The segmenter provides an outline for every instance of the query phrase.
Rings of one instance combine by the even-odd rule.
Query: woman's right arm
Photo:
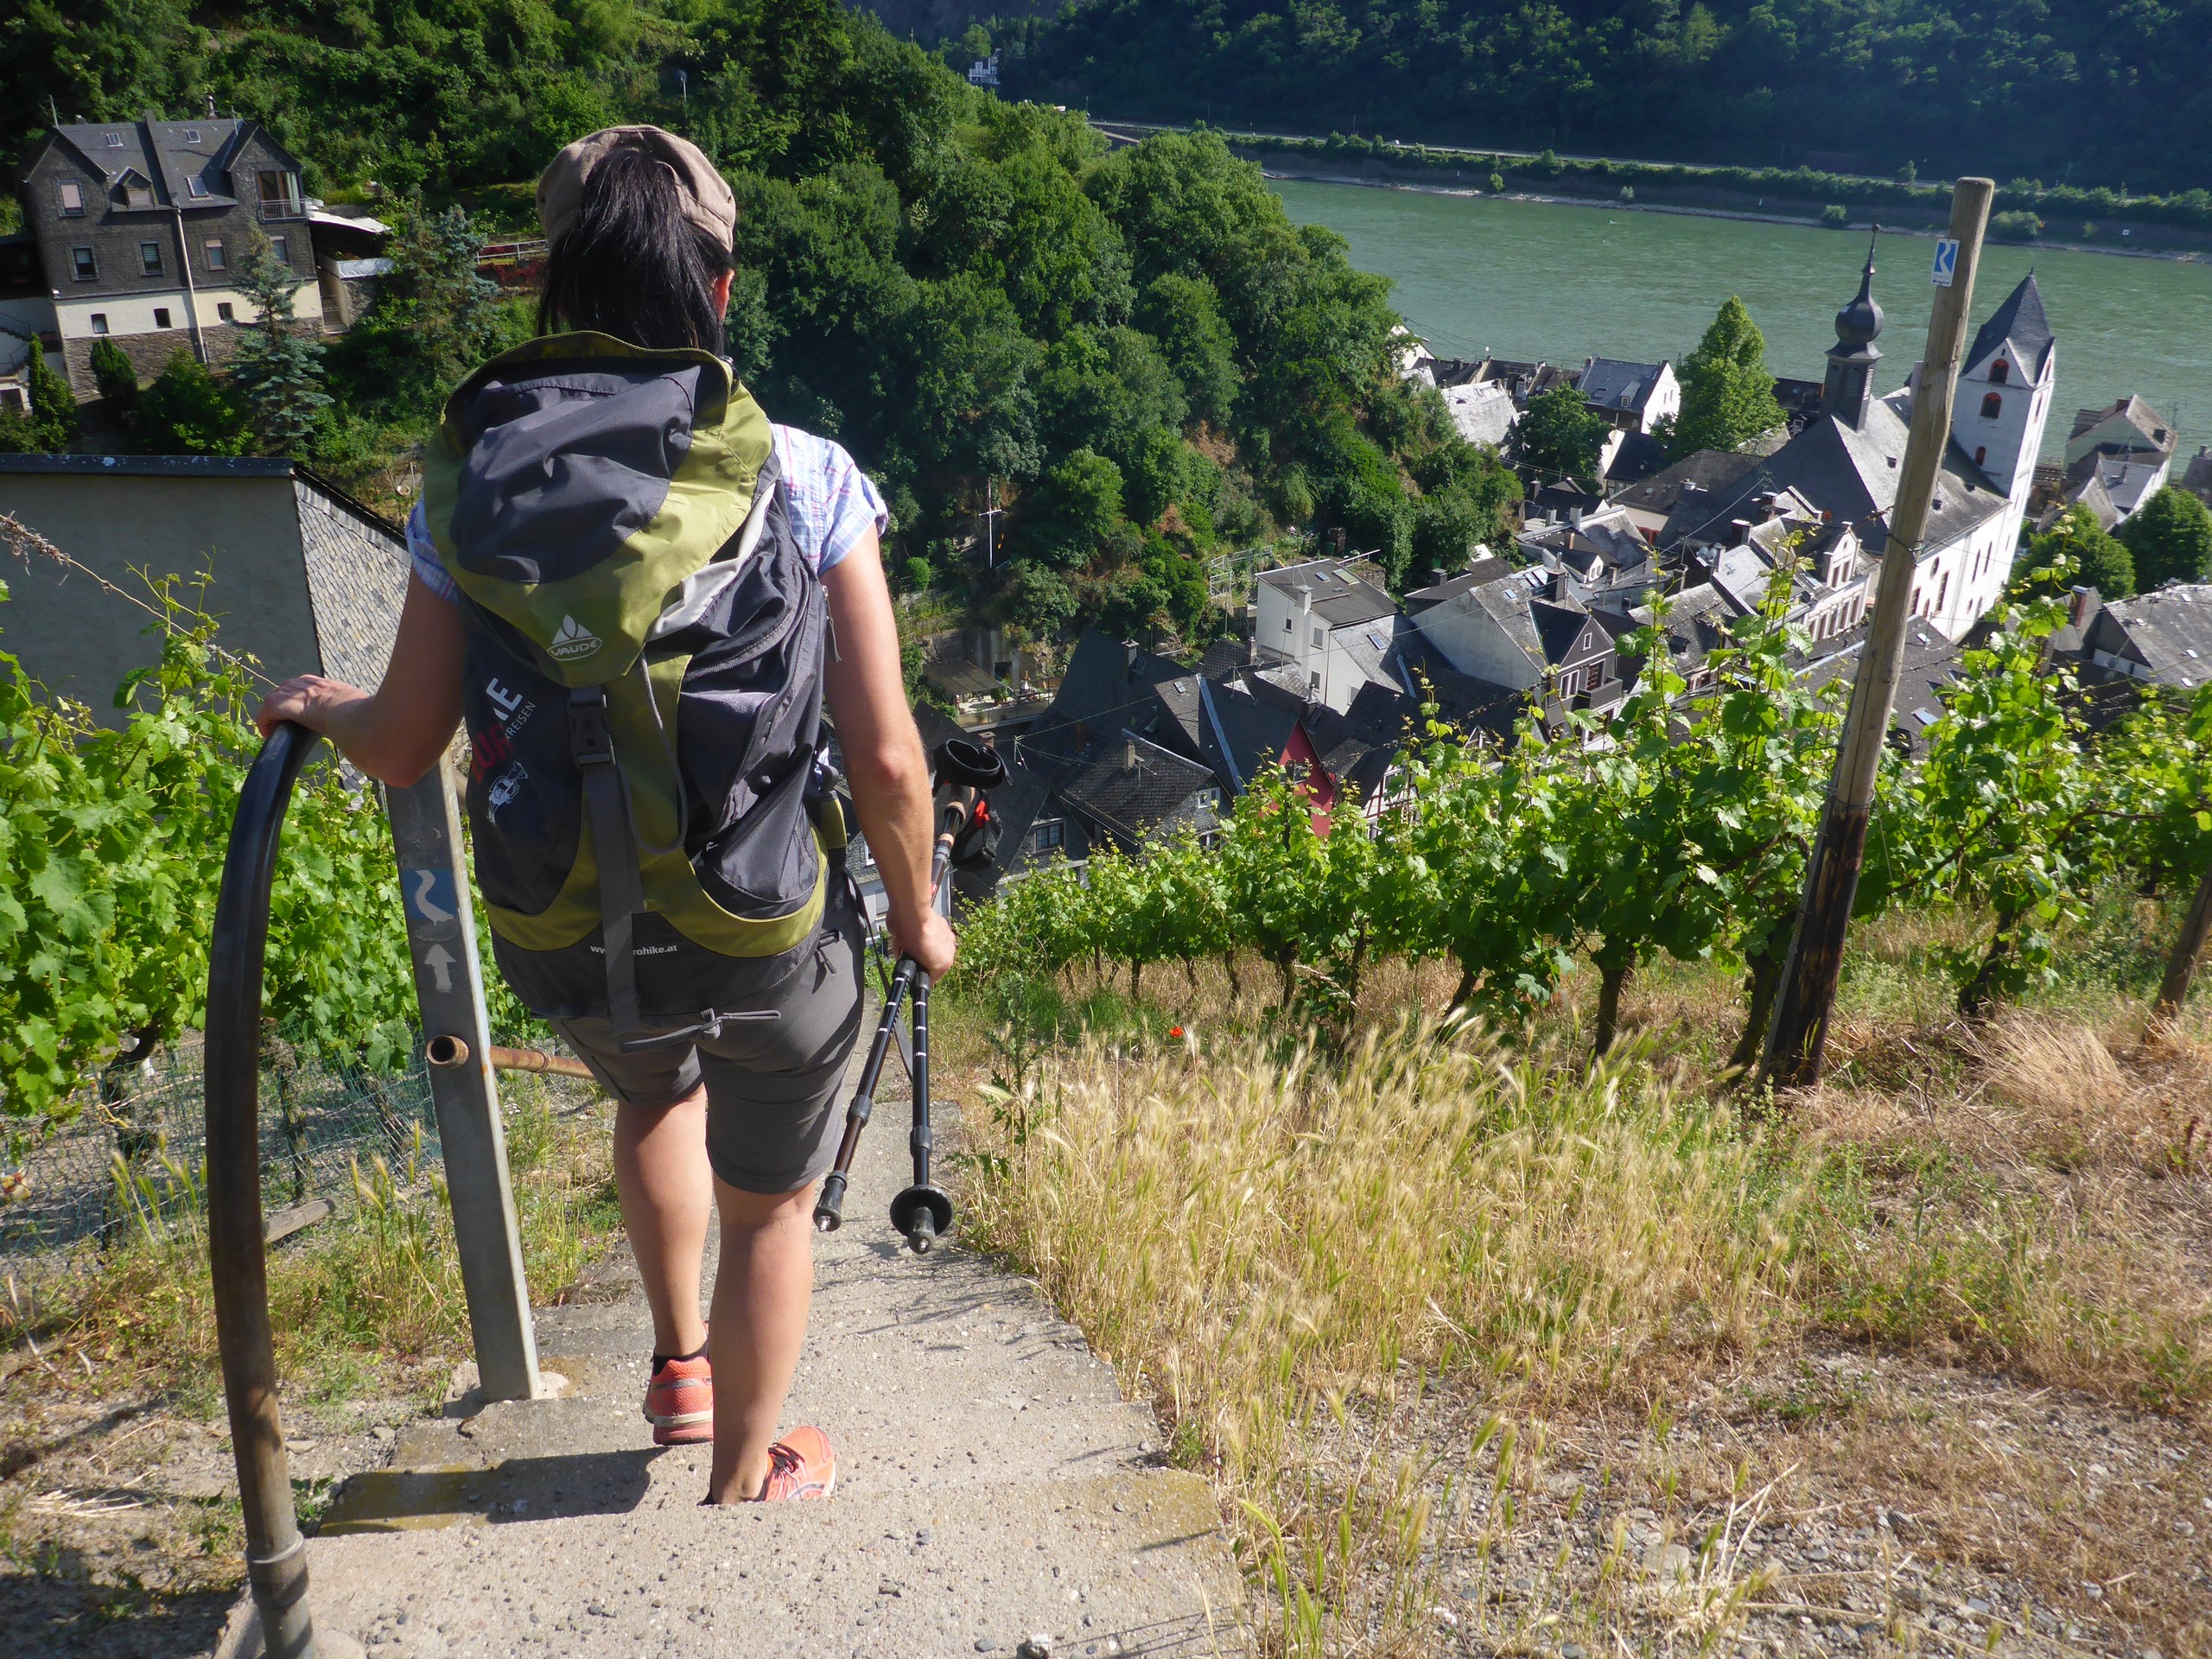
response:
[[[373,694],[319,675],[299,675],[270,691],[257,715],[257,723],[264,738],[279,721],[291,721],[328,736],[344,756],[370,777],[396,787],[411,785],[429,771],[449,742],[461,719],[465,651],[463,627],[457,605],[429,590],[418,575],[410,576],[395,645],[382,682]]]

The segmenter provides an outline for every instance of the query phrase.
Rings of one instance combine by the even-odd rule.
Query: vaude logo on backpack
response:
[[[819,732],[824,604],[817,578],[792,539],[766,417],[718,358],[700,351],[647,352],[601,334],[572,334],[537,339],[484,365],[451,397],[425,459],[424,517],[435,545],[462,594],[468,654],[463,706],[472,747],[467,801],[478,876],[503,974],[528,1006],[544,1014],[605,1014],[620,1034],[657,1033],[741,1009],[795,969],[821,925],[841,817],[816,830],[810,787]]]
[[[556,658],[564,662],[580,659],[599,651],[602,642],[570,616],[565,616],[548,645],[549,652]]]

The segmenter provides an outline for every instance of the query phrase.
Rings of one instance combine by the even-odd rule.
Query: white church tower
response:
[[[2034,471],[2050,408],[2056,381],[2056,342],[2031,270],[1980,329],[1966,356],[1955,401],[1952,434],[1961,450],[2011,499],[2011,529],[2015,535],[2027,511]]]

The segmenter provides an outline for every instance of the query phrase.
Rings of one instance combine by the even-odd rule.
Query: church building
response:
[[[1947,448],[1916,564],[1911,613],[1955,640],[1993,606],[2005,587],[2018,547],[2056,381],[2056,344],[2032,272],[2018,285],[1982,326],[1963,359]],[[1872,387],[1885,314],[1871,291],[1876,267],[1871,246],[1857,296],[1837,314],[1818,414],[1769,458],[1719,491],[1690,493],[1677,502],[1658,538],[1662,551],[1680,557],[1740,543],[1785,500],[1809,504],[1833,532],[1848,529],[1857,543],[1856,570],[1832,572],[1830,581],[1863,579],[1865,596],[1853,608],[1859,617],[1870,607],[1910,429],[1913,383],[1878,398]]]

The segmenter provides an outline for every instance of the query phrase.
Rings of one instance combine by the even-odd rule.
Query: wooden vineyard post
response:
[[[430,1081],[483,1398],[533,1399],[539,1382],[534,1335],[504,1140],[457,803],[442,760],[415,785],[387,791],[387,807],[397,859]]]
[[[1863,861],[1875,787],[1901,670],[1920,547],[1951,428],[1956,385],[1993,182],[1967,177],[1955,181],[1948,237],[1937,246],[1935,305],[1913,398],[1910,435],[1879,575],[1869,638],[1860,658],[1819,836],[1808,864],[1801,908],[1767,1039],[1763,1073],[1774,1087],[1801,1087],[1817,1081]]]
[[[2199,885],[2178,938],[2171,953],[2150,1024],[2154,1027],[2177,1021],[2209,937],[2212,935],[2212,868],[2208,870]]]

